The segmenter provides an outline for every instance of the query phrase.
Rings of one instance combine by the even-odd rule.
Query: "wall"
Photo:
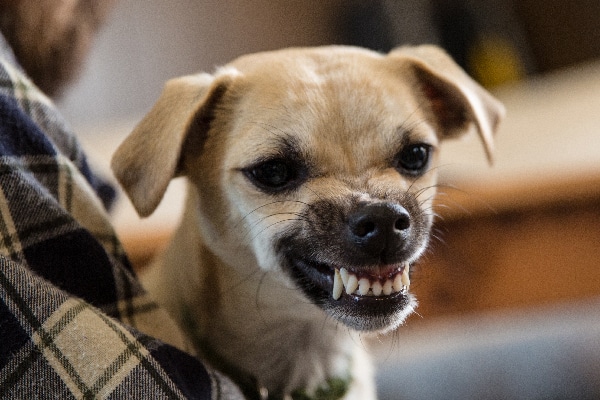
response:
[[[69,121],[77,127],[91,125],[103,121],[141,116],[152,104],[157,97],[165,80],[169,78],[202,70],[209,71],[237,56],[245,53],[290,46],[327,44],[335,41],[331,19],[340,0],[319,1],[315,0],[291,0],[283,2],[274,2],[267,0],[221,0],[203,1],[181,0],[122,0],[114,11],[111,19],[99,36],[89,61],[80,79],[59,102],[59,106]]]

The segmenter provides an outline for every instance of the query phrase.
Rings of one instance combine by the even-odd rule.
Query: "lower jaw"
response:
[[[395,329],[403,323],[407,316],[411,314],[417,305],[414,296],[404,291],[393,296],[386,297],[362,298],[358,299],[352,295],[346,295],[337,301],[328,301],[322,304],[322,308],[329,314],[337,320],[352,329],[363,332],[386,332]]]

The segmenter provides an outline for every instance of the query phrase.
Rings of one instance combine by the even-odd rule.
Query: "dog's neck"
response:
[[[149,288],[168,309],[196,344],[197,350],[214,363],[236,368],[235,374],[250,377],[273,393],[287,393],[306,389],[309,393],[316,388],[330,386],[332,382],[353,380],[355,365],[365,364],[361,358],[366,357],[359,338],[353,337],[348,329],[336,323],[292,288],[285,286],[270,274],[261,272],[258,266],[249,260],[243,268],[247,275],[240,278],[240,270],[224,263],[204,245],[194,216],[186,214],[172,241],[178,245],[169,247],[152,272],[163,275],[148,281],[160,281],[163,288],[158,291]],[[178,266],[177,270],[162,270],[163,266]],[[371,371],[360,371],[368,377]]]
[[[196,325],[194,316],[190,313],[185,319],[185,327],[202,357],[237,383],[248,399],[284,399],[284,394],[292,394],[285,399],[340,399],[348,390],[352,381],[350,367],[354,357],[348,352],[344,357],[330,351],[319,351],[323,346],[318,343],[311,343],[312,329],[290,321],[285,321],[281,324],[265,321],[259,328],[250,323],[242,323],[239,329],[233,329],[226,323],[215,323],[207,329]],[[332,361],[337,361],[343,373],[336,373],[336,366]],[[224,318],[211,313],[211,319],[216,320]],[[318,388],[318,396],[312,397],[314,387]],[[323,340],[312,337],[317,342]]]

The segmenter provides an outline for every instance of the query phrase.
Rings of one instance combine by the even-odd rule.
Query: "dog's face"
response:
[[[198,192],[199,225],[207,246],[221,259],[245,276],[253,266],[277,276],[279,281],[300,290],[289,298],[305,297],[333,317],[356,330],[386,330],[396,327],[415,306],[408,289],[408,269],[426,247],[432,220],[432,203],[436,185],[436,163],[440,141],[476,127],[490,152],[491,135],[503,110],[500,105],[458,69],[445,54],[431,47],[398,50],[387,56],[352,48],[328,48],[292,50],[245,56],[213,76],[203,75],[181,78],[168,84],[159,102],[115,156],[113,168],[141,215],[151,213],[160,200],[169,179],[177,173],[186,174]]]

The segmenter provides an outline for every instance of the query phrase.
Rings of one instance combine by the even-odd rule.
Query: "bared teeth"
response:
[[[410,286],[410,282],[409,273],[410,266],[408,262],[404,262],[404,268],[401,274],[396,275],[393,282],[393,291],[397,292],[403,290],[404,287],[408,288]]]
[[[388,296],[394,293],[407,290],[410,285],[409,270],[409,264],[404,262],[402,273],[397,273],[392,280],[392,277],[382,282],[378,280],[371,282],[368,278],[364,277],[359,279],[356,275],[345,268],[335,269],[332,296],[334,300],[338,300],[344,291],[349,295],[353,294],[363,296],[379,296],[383,295]]]
[[[379,281],[375,281],[372,285],[371,289],[373,293],[373,295],[378,296],[380,296],[382,292],[382,286],[380,282]]]
[[[389,279],[385,281],[385,282],[382,289],[384,295],[389,296],[393,291],[393,281],[390,279]]]
[[[410,267],[407,261],[404,266],[404,269],[402,273],[402,279],[401,279],[403,286],[409,287],[410,285],[409,269]]]
[[[346,287],[348,282],[349,274],[349,273],[346,268],[342,268],[339,270],[344,287]]]
[[[396,292],[401,291],[403,288],[403,281],[402,276],[403,275],[400,274],[396,275],[393,281],[393,291]]]
[[[351,294],[355,292],[359,286],[358,279],[355,274],[349,274],[348,280],[346,286],[346,292],[347,294]]]
[[[365,294],[366,296],[369,291],[370,287],[371,286],[369,280],[365,278],[361,278],[359,281],[359,286],[358,290],[359,294],[364,296]]]
[[[344,284],[339,270],[335,268],[334,275],[334,282],[332,295],[334,300],[338,300],[340,298],[344,288]]]

